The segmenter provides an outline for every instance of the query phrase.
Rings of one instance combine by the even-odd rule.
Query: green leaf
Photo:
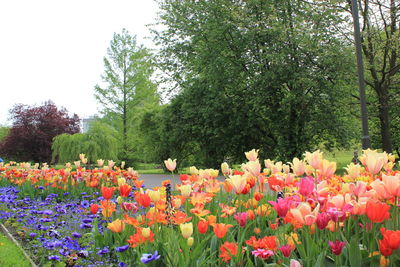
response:
[[[361,254],[359,246],[359,241],[357,236],[353,236],[350,242],[348,252],[349,252],[349,256],[350,266],[353,267],[360,267],[361,265]]]
[[[315,261],[314,267],[324,267],[326,266],[325,261],[325,252],[324,252],[320,254],[319,255],[316,262]]]

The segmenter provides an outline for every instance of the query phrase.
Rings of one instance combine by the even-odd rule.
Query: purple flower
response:
[[[87,209],[85,208],[89,208],[90,204],[89,201],[85,200],[81,201],[80,205],[84,208]]]
[[[84,223],[80,225],[80,228],[83,229],[91,229],[93,226],[90,224]]]
[[[128,264],[127,264],[123,262],[119,262],[118,265],[118,267],[128,267]]]
[[[61,259],[60,257],[55,255],[52,255],[48,257],[49,260],[53,260],[57,261]]]
[[[126,251],[129,247],[129,245],[124,245],[126,246],[117,247],[116,250],[117,252],[121,252]]]
[[[36,233],[32,232],[31,232],[29,236],[32,238],[34,238],[38,235]]]
[[[104,247],[104,248],[98,251],[97,254],[100,256],[102,256],[108,253],[109,253],[108,247]]]
[[[141,258],[142,263],[146,264],[154,260],[156,260],[160,258],[160,255],[158,255],[158,251],[155,251],[154,254],[143,254]]]
[[[73,232],[72,235],[74,238],[81,238],[81,234],[76,232]]]

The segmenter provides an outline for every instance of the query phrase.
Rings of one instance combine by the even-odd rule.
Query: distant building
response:
[[[87,133],[90,128],[92,121],[93,123],[96,119],[96,117],[92,116],[88,118],[83,118],[82,121],[82,133]]]

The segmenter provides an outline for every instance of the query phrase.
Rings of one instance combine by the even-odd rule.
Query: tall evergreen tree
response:
[[[123,29],[122,33],[115,33],[107,51],[107,55],[104,59],[104,73],[102,76],[103,85],[95,85],[95,97],[99,101],[103,108],[103,113],[109,118],[113,118],[115,128],[118,129],[121,134],[122,151],[120,157],[121,160],[127,160],[131,147],[128,138],[129,132],[133,128],[135,116],[138,114],[138,110],[142,109],[148,105],[158,103],[158,98],[156,92],[157,88],[151,79],[153,72],[153,66],[150,51],[142,46],[138,46],[136,42],[136,37],[132,35],[127,31]]]

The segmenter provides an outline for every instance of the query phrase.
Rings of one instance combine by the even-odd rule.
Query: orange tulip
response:
[[[112,232],[117,233],[121,233],[125,228],[125,224],[122,220],[118,219],[116,219],[116,220],[110,223],[109,222],[107,228],[111,230]]]
[[[390,210],[390,206],[384,203],[380,202],[367,201],[366,211],[367,215],[370,220],[375,223],[381,223],[385,220],[389,219],[390,215],[389,210]]]
[[[103,186],[102,189],[102,195],[104,199],[108,200],[112,198],[115,188],[113,187],[109,187],[111,188]]]
[[[223,238],[226,234],[229,228],[234,226],[230,224],[219,223],[219,224],[213,224],[214,230],[215,235],[219,238]]]
[[[307,202],[301,202],[298,206],[297,208],[293,209],[290,210],[290,212],[297,221],[302,224],[309,225],[313,224],[316,221],[319,209],[319,203],[316,208],[312,211],[311,208],[310,204]]]
[[[119,188],[121,198],[122,197],[128,197],[132,189],[132,187],[130,185],[126,184],[121,184]]]
[[[113,213],[116,209],[115,208],[116,205],[110,201],[108,200],[102,200],[104,201],[100,201],[101,205],[102,211],[103,216],[109,218],[107,217],[111,217]]]
[[[208,221],[204,220],[200,220],[197,225],[198,230],[200,234],[205,234],[207,232],[209,224]]]
[[[220,252],[221,252],[219,257],[222,258],[223,261],[227,263],[230,261],[231,257],[235,257],[237,255],[238,245],[235,243],[228,242],[226,241],[220,248]]]

